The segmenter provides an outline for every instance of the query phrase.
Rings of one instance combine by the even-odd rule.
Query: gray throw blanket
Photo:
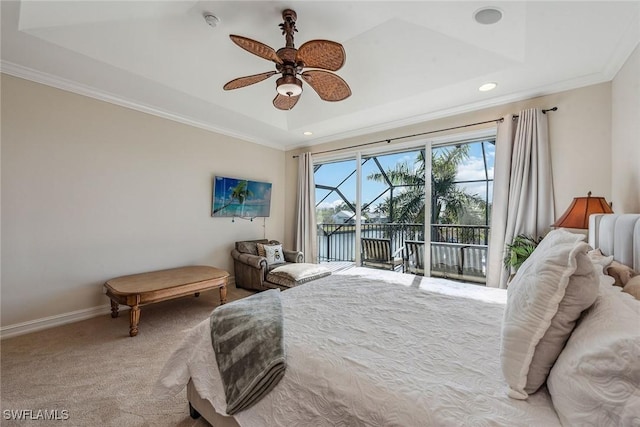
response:
[[[254,404],[264,396],[280,381],[285,371],[285,358],[283,340],[283,326],[282,309],[279,290],[271,289],[252,296],[217,307],[213,312],[210,319],[211,335],[214,352],[225,392],[227,406],[226,413],[232,415]]]

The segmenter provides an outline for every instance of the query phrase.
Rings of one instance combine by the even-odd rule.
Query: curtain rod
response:
[[[388,144],[393,141],[436,133],[464,128],[495,122],[504,122],[504,117],[495,119],[479,122],[441,129],[425,132],[391,138],[389,138],[371,142],[353,145],[339,148],[312,153],[312,155],[322,154],[367,146],[385,142]],[[549,111],[558,111],[557,106],[549,109],[543,109],[541,113],[545,114]],[[513,115],[514,119],[520,117],[517,115]],[[293,158],[298,158],[300,155],[294,155]]]
[[[544,109],[543,108],[542,113],[545,114],[549,111],[557,111],[558,109],[558,107],[553,107],[549,109]],[[514,115],[513,117],[514,119],[519,117],[519,115]],[[500,121],[503,121],[503,119],[500,119]]]

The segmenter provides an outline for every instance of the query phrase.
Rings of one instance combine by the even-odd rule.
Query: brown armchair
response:
[[[285,260],[285,264],[268,265],[266,258],[258,255],[258,251],[257,244],[281,244],[276,240],[259,239],[261,240],[243,241],[235,242],[235,248],[230,252],[234,261],[235,281],[237,287],[261,291],[275,287],[266,281],[267,272],[275,268],[286,264],[303,262],[303,252],[282,249]]]

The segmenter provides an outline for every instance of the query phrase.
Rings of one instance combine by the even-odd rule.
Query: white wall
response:
[[[587,196],[587,191],[592,191],[594,196],[603,196],[609,201],[612,195],[611,188],[612,173],[611,162],[611,83],[608,82],[513,103],[511,103],[397,129],[305,148],[287,151],[286,162],[287,167],[286,184],[286,212],[287,224],[293,224],[295,218],[295,204],[297,163],[291,156],[304,151],[316,152],[390,138],[447,128],[494,119],[529,108],[549,108],[557,106],[559,111],[549,113],[549,129],[555,196],[556,217],[561,216],[575,196]],[[290,245],[294,240],[293,235],[295,228],[293,225],[285,229],[285,241]],[[468,128],[447,133],[466,132],[474,128]]]
[[[224,136],[3,74],[1,83],[2,95],[2,182],[2,242],[1,323],[2,327],[105,305],[109,302],[102,292],[102,284],[111,277],[191,264],[213,265],[234,272],[230,252],[235,240],[262,238],[282,239],[284,235],[284,152]],[[213,175],[222,175],[273,182],[271,216],[265,222],[258,218],[253,222],[210,217]]]
[[[638,45],[614,79],[612,85],[612,196],[613,208],[616,213],[640,213],[640,45]]]

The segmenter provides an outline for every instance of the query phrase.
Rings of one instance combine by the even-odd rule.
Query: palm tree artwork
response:
[[[235,186],[230,188],[228,193],[229,197],[228,202],[222,206],[217,208],[213,212],[214,214],[223,210],[234,204],[237,200],[237,204],[241,205],[242,211],[240,214],[241,217],[244,213],[244,204],[245,200],[253,196],[252,191],[248,187],[248,181],[244,180],[239,180]]]

